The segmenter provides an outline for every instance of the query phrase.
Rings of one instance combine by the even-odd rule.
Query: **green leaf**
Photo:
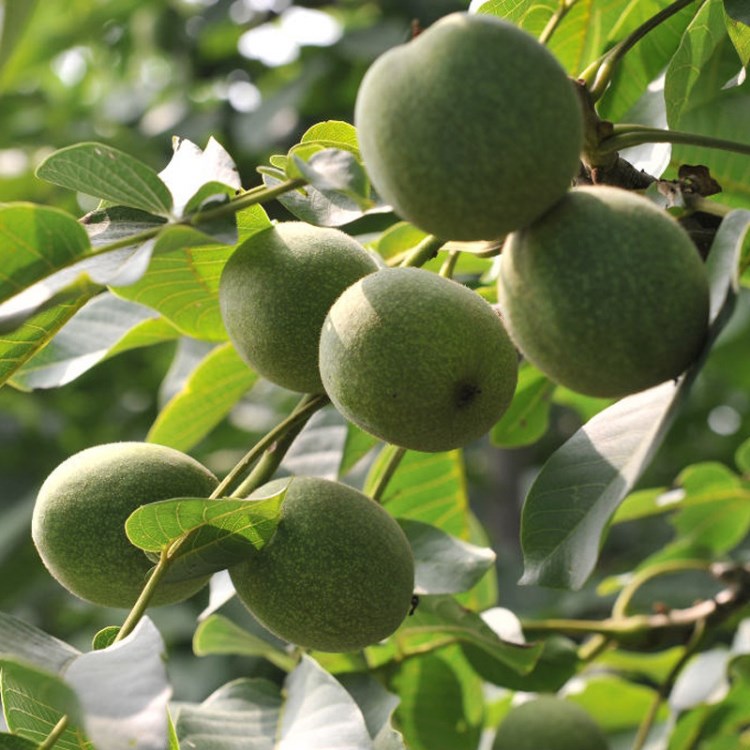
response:
[[[199,245],[184,246],[168,250],[163,247],[154,256],[147,272],[137,283],[113,288],[116,295],[152,308],[161,314],[186,336],[213,341],[224,341],[228,338],[221,318],[218,300],[218,290],[220,274],[226,261],[234,250],[231,246],[205,243],[203,235]],[[185,233],[177,231],[172,235],[175,242],[188,239],[188,234],[195,239],[196,232]]]
[[[35,741],[21,737],[22,736],[1,732],[0,733],[0,750],[37,750],[39,746]]]
[[[300,143],[312,143],[328,148],[343,148],[356,154],[359,150],[356,129],[352,124],[337,120],[329,120],[312,125],[301,137]]]
[[[5,383],[26,362],[47,344],[54,336],[91,297],[96,293],[97,289],[89,286],[86,290],[82,290],[81,295],[73,294],[73,301],[65,302],[38,312],[11,333],[0,334],[0,384]]]
[[[2,271],[0,275],[0,301],[5,301],[57,271],[67,267],[90,251],[91,247],[86,231],[72,216],[58,209],[23,203],[0,204],[0,256]]]
[[[38,177],[54,184],[119,204],[162,216],[169,216],[172,208],[172,197],[168,188],[153,169],[139,160],[115,148],[97,142],[84,142],[61,149],[48,156],[35,171]]]
[[[392,259],[416,247],[427,235],[426,233],[411,224],[404,222],[397,222],[382,233],[375,244],[375,248],[379,255],[386,260]]]
[[[242,628],[224,616],[217,614],[213,614],[201,622],[196,629],[193,638],[193,650],[196,656],[223,655],[256,656],[263,657],[285,671],[290,672],[295,666],[298,660],[279,645],[273,643]]]
[[[93,750],[93,746],[86,737],[83,730],[83,712],[75,691],[60,678],[35,666],[0,655],[0,695],[8,728],[14,733],[41,744],[64,716],[68,716],[68,727],[55,745],[62,750]]]
[[[654,684],[661,684],[665,682],[674,668],[683,656],[685,650],[680,645],[653,653],[644,653],[625,650],[621,648],[608,650],[597,657],[597,664],[607,670],[618,674],[623,678],[635,682],[641,682],[645,679]]]
[[[243,395],[256,381],[258,377],[239,356],[231,344],[227,343],[214,348],[189,375],[179,392],[174,395],[159,413],[147,436],[147,441],[167,445],[182,451],[188,451],[202,440],[230,411]]]
[[[407,519],[399,519],[399,524],[407,536],[415,557],[415,590],[417,594],[446,594],[467,591],[475,585],[494,564],[497,555],[490,549],[477,546],[456,538],[429,524]]]
[[[391,679],[390,687],[402,698],[395,715],[409,748],[413,750],[434,750],[438,748],[450,748],[454,750],[474,750],[478,747],[484,719],[484,703],[481,680],[466,661],[458,647],[452,646],[405,661]]]
[[[577,671],[579,662],[576,644],[567,638],[554,635],[541,642],[543,648],[537,662],[531,671],[522,675],[499,660],[495,659],[486,651],[472,644],[461,644],[465,656],[482,679],[493,684],[512,690],[518,690],[526,692],[557,692]]]
[[[492,628],[476,613],[464,608],[450,596],[422,596],[413,615],[408,616],[406,620],[387,642],[369,647],[365,651],[370,668],[387,663],[393,659],[422,653],[455,643],[466,643],[474,645],[490,657],[499,661],[521,675],[531,671],[539,658],[543,648],[542,643],[522,644],[501,640]]]
[[[532,444],[541,438],[548,428],[552,394],[557,386],[525,361],[519,369],[517,386],[512,402],[500,421],[494,425],[490,432],[490,439],[493,444],[505,448],[514,448]]]
[[[689,5],[648,32],[618,63],[609,86],[597,107],[599,113],[604,119],[619,122],[647,90],[648,86],[658,77],[669,63],[679,46],[684,32],[696,11],[695,5]],[[630,0],[625,10],[618,17],[610,18],[612,25],[605,30],[610,43],[621,40],[664,8],[664,3],[659,0]]]
[[[118,298],[108,293],[97,295],[84,305],[52,339],[48,344],[24,364],[13,376],[12,384],[22,389],[49,388],[59,387],[74,380],[114,353],[149,345],[176,338],[180,334],[172,327],[158,319],[158,314],[149,309]]]
[[[684,35],[682,42],[667,70],[665,88],[668,120],[670,128],[741,142],[748,143],[747,131],[742,125],[750,116],[750,100],[746,94],[747,86],[731,86],[731,79],[735,78],[738,70],[737,53],[727,33],[723,8],[720,0],[707,0],[700,9]],[[746,205],[750,194],[750,159],[723,150],[685,145],[673,145],[672,164],[705,164],[723,189],[722,202],[732,205]]]
[[[647,686],[636,684],[615,676],[604,675],[591,677],[582,682],[580,691],[567,695],[566,698],[584,708],[606,732],[620,731],[638,726],[650,709],[657,695],[656,690]],[[668,715],[668,707],[663,704],[659,707],[656,717],[656,721],[664,721]]]
[[[632,488],[660,444],[676,415],[702,365],[702,358],[692,366],[678,384],[667,382],[646,391],[622,399],[593,418],[548,459],[530,489],[523,506],[521,536],[525,567],[521,583],[557,587],[580,588],[595,567],[606,526],[620,503]],[[723,221],[709,255],[708,269],[711,292],[711,326],[704,356],[730,316],[736,296],[738,260],[744,237],[750,225],[750,211],[735,211]]]
[[[107,626],[96,633],[92,641],[92,650],[100,650],[111,646],[114,642],[121,629],[120,626]]]
[[[389,483],[381,500],[391,514],[400,519],[410,519],[430,524],[460,539],[469,539],[469,509],[462,455],[460,451],[441,453],[426,453],[407,451]],[[381,451],[372,466],[364,485],[364,494],[370,494],[388,456]]]
[[[158,552],[169,547],[171,563],[164,580],[180,580],[198,577],[224,569],[247,558],[255,549],[261,549],[273,535],[280,518],[282,502],[286,491],[285,487],[275,495],[256,501],[229,499],[182,498],[149,503],[135,510],[126,521],[125,529],[128,537],[134,545],[148,552]]]
[[[347,423],[347,431],[339,467],[338,478],[346,476],[374,447],[380,443],[379,439],[373,436],[351,423]]]

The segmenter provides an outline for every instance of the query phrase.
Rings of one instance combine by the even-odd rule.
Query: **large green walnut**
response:
[[[503,719],[497,731],[492,750],[608,750],[608,742],[602,730],[590,715],[584,709],[572,702],[549,695],[543,695],[512,708]]]
[[[282,505],[282,517],[273,536],[266,546],[246,561],[230,568],[230,575],[239,597],[257,619],[279,637],[303,647],[334,652],[358,650],[385,638],[395,631],[409,611],[414,587],[414,562],[410,546],[398,523],[376,502],[345,484],[314,477],[295,477],[272,481],[251,496],[266,496],[289,483]]]
[[[422,451],[443,451],[457,448],[485,434],[504,413],[513,396],[517,379],[517,354],[495,310],[477,294],[459,283],[418,268],[394,268],[381,270],[358,281],[343,293],[328,313],[320,338],[320,368],[324,387],[336,408],[348,419],[379,438],[399,446]]]
[[[371,255],[355,240],[338,229],[316,227],[302,222],[286,222],[254,234],[236,249],[226,264],[220,280],[219,299],[222,317],[231,340],[240,355],[260,374],[276,384],[300,392],[323,392],[318,367],[318,341],[323,321],[330,306],[349,285],[378,267]]]
[[[578,171],[582,139],[582,110],[573,84],[554,56],[531,35],[493,16],[454,13],[441,19],[412,40],[381,55],[366,72],[357,95],[354,118],[362,157],[373,185],[398,214],[424,230],[445,239],[464,240],[494,239],[532,222],[563,196]]]
[[[644,197],[621,189],[601,186],[575,188],[537,223],[510,236],[504,247],[500,267],[498,297],[510,336],[528,360],[556,382],[589,396],[617,397],[642,390],[680,375],[697,357],[706,339],[709,295],[706,268],[688,234],[667,214]]]
[[[128,608],[135,603],[154,565],[142,551],[130,543],[124,529],[126,519],[140,505],[176,497],[208,497],[217,485],[217,478],[198,462],[182,452],[161,445],[136,442],[120,442],[88,448],[68,458],[48,476],[39,491],[32,517],[32,537],[43,562],[53,576],[66,588],[81,599],[104,606]],[[150,602],[154,605],[168,604],[188,598],[204,586],[209,577],[199,579],[160,584]]]

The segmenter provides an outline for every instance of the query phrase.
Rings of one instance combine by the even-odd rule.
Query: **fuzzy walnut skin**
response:
[[[395,445],[421,451],[442,451],[458,448],[485,434],[502,415],[512,399],[517,379],[517,354],[496,312],[479,295],[458,283],[424,270],[413,268],[384,269],[357,282],[338,299],[329,312],[320,338],[320,368],[327,394],[340,412],[363,429]]]
[[[323,391],[318,368],[318,341],[324,318],[329,308],[346,287],[377,268],[376,262],[360,244],[339,230],[315,227],[301,222],[286,222],[252,236],[233,253],[223,271],[220,283],[219,299],[225,327],[238,353],[255,369],[270,381],[294,391],[316,393]]]
[[[60,583],[78,597],[101,606],[128,608],[134,604],[154,565],[141,550],[132,545],[125,534],[124,525],[127,518],[139,505],[175,497],[208,497],[217,485],[217,478],[198,462],[179,451],[161,445],[133,442],[122,442],[91,447],[72,456],[54,470],[40,488],[32,518],[32,537],[45,566]],[[193,580],[160,583],[151,602],[155,605],[167,604],[189,598],[204,586],[208,577]]]
[[[413,40],[381,55],[368,70],[358,92],[354,116],[362,158],[374,186],[402,217],[426,231],[444,239],[465,240],[495,239],[532,222],[563,195],[578,172],[583,138],[582,111],[574,85],[552,54],[529,34],[494,17],[456,13],[443,18]]]
[[[389,636],[401,623],[410,609],[414,583],[414,561],[409,543],[396,521],[377,503],[353,488],[337,482],[311,477],[296,477],[291,480],[283,501],[281,519],[274,535],[264,548],[230,570],[231,578],[240,598],[259,621],[279,637],[303,647],[333,652],[356,651]],[[282,479],[268,484],[260,492],[263,496],[290,481]]]
[[[706,270],[690,237],[669,215],[641,196],[616,188],[598,186],[575,188],[547,214],[529,228],[510,235],[503,251],[498,286],[499,301],[510,335],[525,357],[554,381],[585,395],[615,397],[637,392],[680,375],[700,353],[707,333],[709,294]]]

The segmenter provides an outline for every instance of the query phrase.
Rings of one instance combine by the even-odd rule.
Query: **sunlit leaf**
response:
[[[492,443],[500,447],[509,448],[532,444],[542,437],[548,428],[551,397],[556,387],[552,382],[536,369],[524,362],[519,369],[517,386],[512,402],[500,421],[495,424],[489,433]]]
[[[85,285],[78,294],[73,294],[73,301],[64,302],[35,314],[11,333],[0,333],[0,384],[4,383],[51,340],[54,336],[93,295],[98,292],[98,288]]]
[[[90,251],[91,247],[86,231],[72,216],[58,209],[23,203],[0,204],[0,258],[2,262],[0,276],[0,301],[5,301],[55,272],[67,267]]]
[[[204,191],[206,184],[216,184],[211,190],[215,192],[219,186],[224,186],[233,192],[241,189],[241,181],[234,161],[224,148],[211,136],[204,150],[186,138],[175,138],[173,140],[173,156],[165,168],[158,174],[171,193],[174,204],[174,213],[179,216],[197,209],[198,205],[208,196]]]
[[[106,292],[93,298],[80,309],[45,347],[24,364],[13,376],[12,384],[23,389],[48,388],[58,387],[74,380],[112,354],[173,339],[179,335],[175,329],[162,321],[158,320],[158,314],[148,308],[125,301]]]
[[[402,662],[389,683],[402,700],[395,714],[410,750],[432,750],[443,747],[453,750],[475,750],[478,746],[484,715],[484,705],[481,680],[466,661],[460,649],[454,646]]]
[[[63,148],[49,155],[39,166],[36,173],[38,177],[54,184],[113,202],[159,215],[169,215],[172,207],[172,197],[169,190],[153,169],[133,156],[101,143],[85,142]]]
[[[464,469],[460,450],[443,453],[427,453],[407,451],[387,486],[381,501],[393,515],[400,518],[425,522],[461,539],[467,539],[469,533],[468,502]],[[372,466],[365,484],[365,493],[369,494],[388,457],[387,451],[380,454]]]
[[[247,656],[262,656],[286,671],[291,671],[297,663],[296,658],[283,649],[280,643],[274,643],[268,638],[262,638],[237,625],[226,617],[218,614],[214,614],[201,622],[196,629],[193,639],[193,651],[198,656],[204,656],[224,654]]]
[[[84,713],[87,733],[97,750],[163,750],[167,743],[167,705],[172,693],[163,657],[164,642],[152,621],[147,616],[139,621],[132,633],[112,646],[80,655],[68,668],[65,675],[66,682],[74,688]]]
[[[254,750],[273,750],[277,747],[275,741],[278,722],[283,705],[283,699],[278,686],[266,679],[256,678],[240,678],[224,685],[212,693],[206,700],[199,704],[180,704],[176,710],[175,729],[181,747],[209,748],[213,750],[235,750],[243,745]]]
[[[238,355],[232,345],[228,343],[213,348],[190,374],[180,389],[162,409],[147,436],[148,441],[165,445],[187,452],[199,442],[226,416],[241,397],[255,382],[258,376]]]
[[[337,120],[329,120],[312,125],[302,136],[300,143],[313,143],[328,148],[345,148],[355,153],[358,153],[358,141],[355,127],[349,123]]]
[[[399,697],[387,691],[377,679],[371,675],[360,673],[339,675],[337,679],[356,702],[364,717],[367,729],[374,744],[373,750],[406,750],[401,733],[393,726],[393,714],[400,701]]]

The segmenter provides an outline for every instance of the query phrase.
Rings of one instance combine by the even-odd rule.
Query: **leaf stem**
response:
[[[439,271],[439,275],[445,278],[452,278],[454,273],[457,262],[461,252],[457,250],[450,250],[448,253],[446,258]]]
[[[233,494],[239,497],[246,497],[254,490],[270,479],[298,435],[315,412],[310,410],[305,418],[287,429],[286,433],[265,450],[264,454],[246,478],[236,489]],[[295,415],[299,410],[304,408],[315,396],[307,394],[298,404],[292,412],[291,416]]]
[[[612,128],[612,135],[603,139],[598,145],[597,151],[603,154],[614,153],[622,149],[647,143],[670,143],[691,145],[723,150],[738,153],[745,155],[750,155],[750,143],[737,142],[705,135],[681,131],[649,127],[635,124],[615,124]]]
[[[406,449],[398,446],[388,445],[384,448],[384,451],[389,451],[390,455],[386,458],[386,463],[377,480],[370,494],[372,499],[380,503],[384,492],[389,482],[392,478],[406,452]]]
[[[400,264],[401,267],[419,267],[436,256],[439,250],[445,243],[445,241],[433,235],[427,235],[412,251],[408,253]]]
[[[538,41],[542,44],[547,45],[560,23],[572,7],[576,4],[577,0],[560,0],[558,6],[538,38]]]
[[[650,580],[662,575],[693,570],[711,571],[711,563],[700,560],[670,560],[652,566],[636,574],[621,591],[612,608],[612,618],[617,619],[627,617],[627,609],[637,591]]]
[[[276,186],[271,188],[261,185],[244,192],[227,203],[193,214],[185,218],[181,223],[196,225],[207,221],[211,221],[239,211],[254,205],[274,199],[278,196],[296,189],[305,185],[307,181],[300,178],[285,181]]]
[[[137,600],[117,634],[113,640],[113,643],[119,642],[129,635],[134,629],[144,614],[149,605],[154,592],[167,570],[171,561],[169,547],[161,550],[159,561],[151,573],[146,583]]]
[[[646,21],[590,65],[578,77],[586,82],[593,101],[598,101],[604,93],[611,80],[617,65],[623,58],[629,50],[651,31],[696,0],[677,0],[664,8]],[[698,0],[701,4],[705,0]]]
[[[38,747],[38,750],[49,750],[54,747],[54,746],[61,737],[68,727],[69,721],[68,715],[66,714],[61,717],[55,725],[50,733]]]
[[[165,229],[176,226],[194,226],[198,224],[238,212],[242,209],[274,199],[280,195],[306,184],[304,180],[297,179],[286,181],[272,188],[258,186],[249,190],[225,204],[193,214],[177,221],[164,223],[152,228],[102,245],[96,248],[90,253],[82,257],[76,257],[69,265],[116,250],[141,244],[156,237]]]
[[[225,495],[239,477],[245,473],[261,456],[268,449],[278,440],[299,424],[304,424],[310,416],[328,403],[330,399],[325,395],[311,395],[307,394],[288,416],[255,444],[222,481],[210,497],[214,499]]]

